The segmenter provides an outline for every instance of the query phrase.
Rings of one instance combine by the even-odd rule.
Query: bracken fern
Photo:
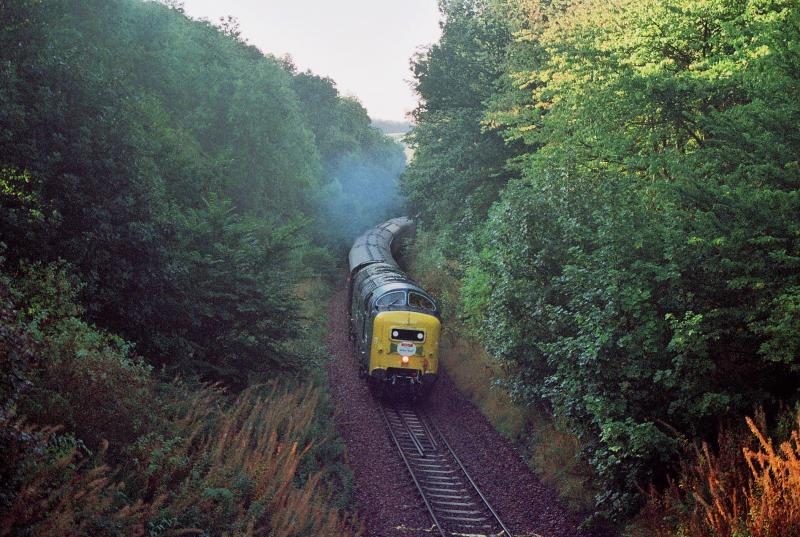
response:
[[[101,463],[103,453],[83,458],[75,447],[56,459],[38,461],[11,508],[0,522],[0,535],[23,534],[34,536],[55,535],[71,536],[88,535],[214,535],[236,537],[267,535],[274,537],[360,535],[355,519],[329,506],[329,495],[319,472],[301,481],[296,470],[313,445],[308,439],[320,398],[319,390],[310,386],[292,391],[275,386],[248,388],[228,405],[220,391],[209,388],[197,391],[184,402],[185,414],[175,422],[180,441],[170,443],[156,436],[138,449],[151,452],[150,458],[142,458],[129,475],[145,472],[149,477],[136,487],[126,487],[126,475]]]

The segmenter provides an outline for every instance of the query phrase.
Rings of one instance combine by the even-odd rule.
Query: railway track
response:
[[[391,437],[401,456],[440,536],[499,537],[513,537],[481,492],[436,425],[420,411],[410,405],[382,402],[380,408]]]

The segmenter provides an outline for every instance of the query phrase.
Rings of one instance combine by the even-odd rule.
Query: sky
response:
[[[437,41],[440,35],[437,0],[182,0],[186,13],[194,18],[207,18],[215,22],[219,17],[230,15],[238,19],[242,36],[263,51],[280,57],[289,53],[300,71],[311,69],[315,74],[332,78],[342,94],[357,97],[373,119],[406,120],[406,114],[414,109],[417,101],[409,82],[412,78],[409,62],[414,52]]]

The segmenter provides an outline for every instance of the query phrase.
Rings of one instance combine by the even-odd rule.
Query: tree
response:
[[[474,228],[482,219],[504,185],[513,174],[506,169],[506,162],[514,153],[515,148],[507,146],[499,132],[482,126],[487,101],[493,94],[502,76],[506,49],[512,40],[512,29],[495,2],[480,0],[458,0],[440,3],[443,20],[441,41],[415,57],[412,64],[415,80],[415,88],[422,102],[414,114],[416,124],[408,138],[415,151],[415,156],[402,180],[402,191],[406,197],[410,213],[445,236],[443,243],[463,244],[466,230]]]
[[[772,404],[796,397],[797,355],[775,350],[797,348],[789,327],[796,325],[798,195],[797,144],[797,56],[791,52],[796,33],[797,8],[782,2],[608,2],[592,1],[545,5],[536,15],[536,32],[521,33],[513,77],[528,89],[497,98],[489,119],[507,127],[506,136],[541,148],[516,159],[523,178],[509,184],[480,234],[481,250],[472,261],[465,284],[465,308],[490,351],[515,369],[513,392],[521,401],[546,400],[557,414],[568,417],[603,485],[597,508],[612,517],[631,513],[637,506],[637,487],[661,479],[679,453],[675,430],[689,438],[712,437],[720,420],[747,412],[755,403]]]

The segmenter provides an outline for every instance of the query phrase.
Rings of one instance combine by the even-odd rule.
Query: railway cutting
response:
[[[462,537],[508,537],[512,535],[473,480],[437,426],[424,412],[408,403],[382,401],[380,409],[390,435],[401,456],[431,518],[435,529],[441,537],[457,536]]]

